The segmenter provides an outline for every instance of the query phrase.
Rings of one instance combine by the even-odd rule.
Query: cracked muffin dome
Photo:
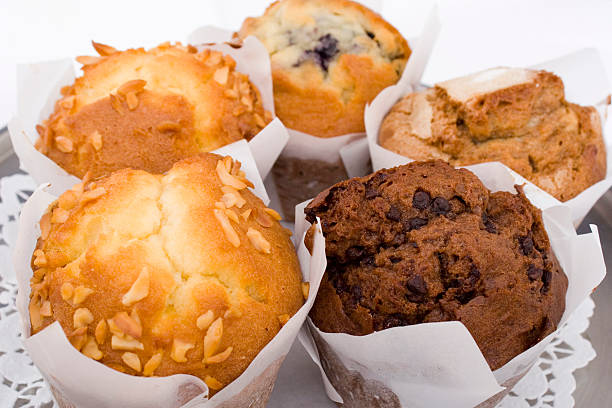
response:
[[[568,281],[553,253],[538,209],[532,206],[518,186],[516,194],[489,191],[475,175],[466,169],[455,169],[441,161],[412,163],[339,183],[317,196],[306,208],[307,219],[312,222],[319,216],[326,243],[327,267],[310,317],[320,330],[363,335],[397,326],[454,320],[462,322],[472,335],[491,368],[496,370],[555,330],[565,309],[565,297]]]
[[[242,39],[254,34],[266,47],[271,57],[276,115],[290,128],[320,137],[330,137],[350,133],[365,131],[363,119],[365,104],[373,100],[380,91],[398,81],[411,52],[406,41],[399,32],[376,13],[355,2],[347,0],[281,0],[271,4],[261,17],[246,19],[237,35]]]
[[[236,379],[303,303],[300,268],[288,231],[280,226],[278,215],[246,188],[250,184],[240,169],[240,163],[208,153],[178,161],[166,175],[154,175],[140,170],[124,169],[100,179],[79,184],[59,197],[40,219],[41,235],[32,258],[33,273],[29,308],[32,333],[36,333],[55,321],[59,322],[71,344],[85,355],[115,369],[132,375],[165,376],[179,373],[194,375],[204,380],[213,393]]]
[[[82,179],[88,171],[93,178],[124,168],[133,168],[158,173],[166,172],[175,162],[198,153],[210,151],[243,138],[249,139],[256,135],[272,117],[264,109],[259,91],[245,75],[235,70],[235,61],[228,55],[209,50],[198,52],[195,47],[164,44],[147,51],[141,48],[122,51],[93,42],[100,57],[83,56],[76,59],[83,64],[83,75],[75,80],[74,84],[62,89],[62,97],[56,103],[54,113],[37,128],[40,137],[36,144],[37,149],[54,161],[69,173]]]
[[[496,68],[440,83],[426,91],[408,94],[396,103],[381,124],[379,139],[381,146],[415,160],[442,159],[453,165],[466,165],[492,161],[500,161],[561,201],[569,200],[593,184],[603,179],[606,173],[606,154],[599,115],[594,107],[585,107],[565,101],[563,82],[559,77],[549,72],[518,68]]]

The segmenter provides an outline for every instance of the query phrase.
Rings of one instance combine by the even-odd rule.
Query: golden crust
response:
[[[280,316],[293,315],[303,303],[299,265],[288,233],[272,215],[263,225],[253,216],[231,220],[230,225],[239,238],[239,246],[233,245],[215,214],[216,210],[260,212],[258,219],[267,213],[262,201],[245,188],[237,190],[243,201],[228,209],[218,204],[225,193],[235,191],[223,184],[219,174],[221,164],[235,180],[248,184],[235,162],[210,153],[204,153],[178,162],[166,175],[154,175],[140,170],[124,169],[104,178],[76,186],[58,198],[41,221],[43,232],[32,261],[34,271],[30,309],[33,334],[57,320],[72,343],[85,354],[111,367],[130,374],[164,376],[180,373],[191,374],[203,379],[211,377],[225,386],[241,374],[257,354],[281,330]],[[257,247],[247,235],[248,230],[257,232]],[[140,368],[133,355],[123,353],[134,353],[140,362]]]
[[[159,173],[166,171],[178,160],[198,153],[212,150],[243,138],[249,139],[258,133],[271,118],[269,113],[264,111],[259,92],[245,75],[235,70],[235,61],[229,56],[216,51],[205,50],[199,53],[194,47],[164,44],[147,51],[141,48],[117,51],[111,47],[93,43],[101,57],[79,57],[84,72],[73,85],[63,89],[63,97],[55,104],[55,110],[42,126],[37,127],[41,137],[36,147],[70,173],[82,178],[88,171],[93,178],[127,167]]]
[[[411,51],[406,41],[399,32],[379,15],[360,4],[349,0],[282,0],[271,4],[262,17],[246,19],[237,35],[241,38],[253,35],[263,42],[271,55],[276,115],[290,128],[321,137],[331,137],[344,134],[364,131],[363,115],[366,103],[370,102],[382,89],[397,82],[410,55]],[[310,58],[320,44],[316,41],[329,34],[336,42],[332,49],[337,52],[321,65],[319,57]]]
[[[565,100],[563,83],[559,77],[549,72],[514,68],[496,68],[465,77],[443,82],[426,91],[407,95],[396,103],[381,124],[379,140],[383,147],[416,160],[443,159],[455,166],[467,165],[491,161],[500,161],[560,200],[567,201],[606,176],[606,154],[599,115],[595,108],[576,105]]]

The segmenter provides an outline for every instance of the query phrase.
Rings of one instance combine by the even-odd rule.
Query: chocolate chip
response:
[[[427,294],[427,285],[425,281],[422,277],[421,275],[414,275],[407,280],[406,287],[412,292],[418,294],[423,295]]]
[[[464,287],[469,288],[473,288],[476,284],[481,275],[479,270],[476,266],[472,265],[472,266],[469,273],[467,278],[464,281]]]
[[[400,316],[391,316],[386,318],[383,324],[383,329],[387,329],[389,328],[401,326],[405,326],[409,324],[408,321]]]
[[[390,260],[392,264],[394,264],[398,263],[403,259],[399,257],[392,257],[394,256],[390,257]]]
[[[366,186],[365,193],[365,198],[369,200],[377,197],[380,195],[379,191],[375,188],[374,187]]]
[[[536,267],[534,264],[530,264],[527,270],[527,274],[530,280],[532,280],[532,281],[541,279],[543,277],[543,273],[544,271],[540,268]]]
[[[391,245],[396,247],[401,245],[404,243],[405,239],[405,233],[399,233],[395,235],[391,243]]]
[[[401,212],[399,208],[394,205],[391,205],[389,210],[386,214],[386,218],[390,220],[395,222],[400,221],[401,217]]]
[[[519,244],[524,255],[528,255],[533,251],[534,245],[533,241],[531,237],[531,236],[528,235],[523,237],[519,237]]]
[[[414,218],[408,219],[406,223],[404,223],[404,229],[407,231],[416,230],[428,224],[428,219],[426,218],[422,218],[416,217]]]
[[[370,256],[366,257],[361,260],[361,264],[365,266],[375,266],[375,257],[373,256]]]
[[[363,296],[362,293],[362,288],[360,287],[361,286],[355,285],[351,287],[351,293],[354,298],[358,300]]]
[[[545,270],[542,275],[542,282],[546,285],[550,284],[550,283],[552,279],[552,271],[550,270]]]
[[[485,227],[485,230],[490,233],[497,233],[497,230],[495,225],[490,219],[486,213],[482,213],[482,220]]]
[[[445,198],[441,197],[436,197],[433,201],[432,207],[432,211],[437,214],[441,215],[445,214],[449,212],[451,208],[449,202]]]
[[[364,252],[363,248],[359,247],[350,247],[346,252],[346,256],[348,260],[353,261],[354,261],[362,257]]]
[[[429,205],[430,199],[430,194],[424,191],[418,191],[414,193],[413,199],[412,206],[417,209],[422,210],[426,209]]]

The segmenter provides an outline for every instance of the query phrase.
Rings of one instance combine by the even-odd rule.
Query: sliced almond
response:
[[[255,219],[259,224],[260,225],[265,228],[269,228],[273,226],[273,221],[267,213],[261,209],[255,209],[254,213],[254,217]]]
[[[111,339],[111,348],[114,350],[127,350],[131,351],[138,350],[144,350],[144,345],[137,340],[130,337],[120,337],[114,334]]]
[[[146,376],[152,376],[161,363],[163,354],[161,352],[153,355],[145,364],[143,370],[143,375]]]
[[[242,96],[240,101],[241,101],[242,104],[246,106],[248,112],[252,112],[253,110],[253,101],[251,97],[249,96]]]
[[[34,251],[33,256],[34,254],[34,258],[33,265],[41,267],[46,266],[47,262],[47,259],[44,252],[40,249],[38,249]]]
[[[141,363],[139,357],[134,353],[130,352],[126,352],[122,354],[121,358],[126,365],[132,369],[137,372],[141,372]]]
[[[290,319],[290,315],[288,314],[282,314],[278,316],[278,321],[279,319],[280,324],[284,326]]]
[[[229,219],[235,222],[235,223],[239,223],[239,219],[238,216],[233,210],[229,209],[225,209],[225,213]]]
[[[88,56],[76,56],[76,61],[85,66],[96,64],[104,60],[104,58],[102,57]]]
[[[208,310],[207,312],[199,316],[196,322],[197,327],[201,330],[205,330],[210,326],[214,319],[214,313],[212,310]]]
[[[191,343],[186,342],[176,339],[174,339],[171,350],[170,357],[175,361],[179,363],[183,363],[187,361],[186,354],[189,350],[195,347],[195,345]]]
[[[64,282],[66,283],[63,283],[60,289],[60,293],[63,300],[68,301],[71,299],[74,293],[74,288],[72,284],[68,282]]]
[[[301,286],[302,292],[304,299],[307,299],[309,294],[310,289],[310,285],[309,282],[302,282]]]
[[[84,355],[95,360],[100,360],[103,356],[103,354],[98,347],[98,346],[94,338],[90,337],[89,337],[87,341],[83,347],[81,351]]]
[[[94,321],[94,317],[90,310],[86,308],[78,308],[74,313],[73,318],[73,322],[74,328],[78,328],[85,327]]]
[[[117,96],[117,95],[111,93],[109,96],[110,100],[111,107],[120,115],[124,114],[122,105],[121,101]]]
[[[221,225],[225,235],[229,242],[235,247],[240,247],[240,239],[235,231],[231,225],[229,219],[223,210],[217,209],[213,209],[213,213]]]
[[[62,98],[59,103],[62,108],[69,110],[73,108],[74,106],[76,97],[73,95],[72,95]]]
[[[80,286],[74,289],[73,305],[74,304],[76,305],[82,303],[86,298],[94,292],[94,290],[90,288],[88,288],[84,286]]]
[[[241,213],[241,217],[246,221],[247,221],[252,211],[252,209],[248,209]]]
[[[51,229],[51,213],[47,212],[42,216],[40,220],[41,237],[44,241],[45,240],[47,239]]]
[[[66,210],[63,209],[59,207],[57,207],[52,211],[51,222],[53,224],[60,223],[64,223],[68,218],[70,213]]]
[[[238,190],[230,186],[225,185],[220,188],[224,194],[222,200],[226,205],[227,208],[229,208],[234,205],[239,208],[242,208],[246,204],[246,200],[242,197]],[[230,203],[233,205],[228,205],[226,204]]]
[[[118,52],[119,51],[115,48],[111,46],[105,44],[99,43],[92,41],[92,44],[94,48],[98,53],[99,55],[104,56],[108,56]]]
[[[97,325],[94,332],[95,338],[98,343],[99,344],[103,344],[105,340],[107,332],[107,324],[105,320],[101,319]]]
[[[259,114],[256,113],[252,116],[254,116],[254,118],[256,125],[262,128],[263,128],[266,126],[266,122],[264,120]]]
[[[102,148],[103,144],[102,137],[100,133],[96,130],[90,136],[90,141],[95,150],[98,151]]]
[[[229,98],[233,99],[237,99],[239,95],[238,94],[235,90],[231,89],[227,89],[224,91],[224,95]]]
[[[88,340],[88,335],[86,334],[86,330],[81,332],[77,334],[73,333],[70,337],[70,342],[77,350],[81,351],[87,342]]]
[[[229,68],[228,66],[224,66],[224,67],[217,69],[214,74],[213,77],[215,81],[224,86],[227,82],[229,74]]]
[[[40,313],[40,306],[38,303],[31,301],[29,305],[29,308],[30,322],[33,330],[37,330],[41,328],[43,323],[43,318]]]
[[[126,82],[117,89],[117,94],[127,97],[131,93],[137,93],[143,91],[143,90],[147,83],[147,81],[140,79],[131,80]]]
[[[46,317],[51,317],[52,315],[52,311],[51,304],[49,300],[47,300],[43,302],[40,308],[40,312],[41,316]]]
[[[74,146],[72,140],[64,136],[56,136],[55,139],[55,143],[58,150],[64,153],[69,153],[73,151]]]
[[[227,186],[230,186],[238,190],[241,190],[247,187],[247,185],[237,178],[229,173],[228,169],[225,166],[221,159],[217,164],[216,171],[222,183]]]
[[[130,111],[134,110],[138,107],[139,101],[138,97],[137,97],[136,93],[132,92],[131,92],[126,95],[126,101],[128,108]]]
[[[178,123],[170,121],[165,121],[163,122],[162,122],[157,125],[157,129],[161,132],[176,132],[180,130],[182,126]]]
[[[266,240],[260,232],[252,228],[249,228],[246,234],[253,246],[259,251],[268,254],[271,252],[271,247],[270,243]]]
[[[231,354],[233,350],[233,347],[228,347],[227,349],[222,352],[207,358],[203,361],[206,364],[214,364],[224,362]]]
[[[122,303],[126,306],[130,306],[135,303],[143,299],[147,296],[149,292],[150,278],[150,273],[146,265],[141,271],[138,277],[134,282],[129,290],[122,298]]]
[[[122,332],[132,337],[137,339],[142,336],[142,328],[141,324],[131,317],[125,312],[119,312],[111,319],[119,329]]]
[[[96,200],[97,199],[105,194],[106,194],[106,189],[103,187],[98,187],[87,191],[82,194],[81,199],[81,203],[85,203]]]
[[[65,210],[69,210],[75,207],[78,203],[78,198],[77,194],[73,191],[71,190],[67,190],[63,194],[62,193],[58,199],[58,206],[63,209]]]
[[[282,218],[279,213],[272,209],[267,207],[263,209],[265,210],[264,211],[270,215],[274,219],[278,221],[280,221]]]
[[[204,381],[208,387],[209,388],[213,390],[218,390],[222,388],[223,384],[213,377],[208,375],[206,375],[204,379]]]
[[[204,338],[204,358],[207,359],[211,356],[215,354],[221,342],[223,333],[223,318],[217,318],[209,327]]]

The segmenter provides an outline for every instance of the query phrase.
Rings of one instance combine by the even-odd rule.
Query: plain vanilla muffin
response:
[[[412,163],[339,183],[317,196],[306,208],[307,219],[313,223],[319,216],[326,243],[327,267],[310,317],[321,331],[362,335],[398,326],[454,320],[462,322],[471,333],[492,370],[497,369],[554,331],[563,315],[568,281],[553,252],[538,209],[529,202],[519,187],[515,195],[508,192],[490,192],[474,174],[465,169],[456,169],[441,161]]]
[[[179,373],[200,376],[214,393],[238,377],[303,303],[300,268],[288,231],[279,225],[279,216],[246,188],[251,184],[240,169],[240,163],[208,152],[179,161],[166,175],[154,175],[140,170],[124,169],[100,179],[79,184],[59,197],[40,219],[41,235],[32,258],[33,273],[29,308],[32,333],[36,333],[55,321],[59,322],[71,343],[85,355],[115,369],[132,375],[165,376]]]
[[[380,91],[398,81],[411,52],[407,43],[400,33],[379,15],[358,3],[347,0],[281,0],[271,4],[262,16],[245,20],[237,36],[243,39],[253,34],[266,46],[271,58],[276,113],[287,127],[320,137],[328,137],[365,131],[363,119],[365,104],[373,100]]]
[[[397,102],[382,123],[378,141],[385,148],[415,160],[440,158],[454,165],[465,165],[494,161],[500,161],[561,201],[569,200],[593,184],[603,179],[606,173],[606,153],[602,135],[602,127],[599,115],[594,107],[584,107],[565,101],[563,82],[559,77],[549,72],[518,68],[496,68],[437,84],[434,88],[421,92],[408,94]]]
[[[100,56],[76,58],[83,64],[83,75],[72,85],[62,89],[63,97],[57,101],[54,113],[37,128],[40,135],[36,147],[68,172],[80,178],[89,172],[93,178],[125,167],[160,173],[169,170],[175,162],[198,153],[210,151],[243,138],[251,139],[271,120],[270,114],[264,110],[259,92],[246,75],[235,70],[235,60],[217,51],[205,50],[199,53],[195,47],[165,44],[147,51],[141,48],[119,51],[109,46],[93,43]]]

